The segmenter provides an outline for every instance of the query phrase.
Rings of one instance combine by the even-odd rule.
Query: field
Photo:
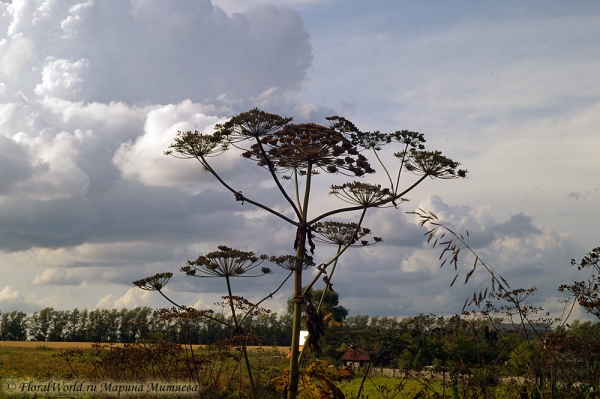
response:
[[[99,360],[92,349],[92,343],[82,342],[18,342],[0,341],[0,378],[7,380],[13,379],[34,380],[66,380],[90,378],[94,373],[93,362]],[[276,367],[285,367],[287,362],[283,360],[278,365],[274,365],[274,356],[285,356],[289,348],[285,347],[251,347],[249,352],[251,353],[253,364],[257,365],[260,363],[272,369]],[[367,380],[362,392],[371,399],[380,396],[377,387],[381,390],[392,390],[401,380],[384,377],[377,377],[373,376],[371,380]],[[361,378],[356,378],[349,382],[345,382],[338,384],[348,399],[352,398],[358,391]],[[84,351],[84,355],[79,358],[73,358],[71,362],[76,375],[63,358],[57,357],[62,351],[80,349]],[[420,390],[420,386],[413,381],[409,381],[404,387],[401,397],[411,398]],[[205,347],[196,345],[194,349],[198,354],[208,351]],[[0,398],[5,398],[4,394],[0,394]],[[116,347],[123,347],[117,343]]]
[[[84,352],[84,356],[73,361],[75,372],[84,375],[88,375],[93,371],[92,361],[98,358],[93,355],[92,347],[95,343],[87,342],[50,342],[28,341],[0,341],[0,377],[39,378],[73,378],[73,372],[65,360],[56,355],[66,350],[80,349]],[[290,348],[282,347],[249,347],[249,353],[259,352],[265,357],[269,357],[269,361],[275,355],[285,356]],[[192,345],[195,352],[199,352],[207,347],[204,345]],[[123,347],[123,344],[116,343],[114,347]]]
[[[25,381],[94,380],[99,378],[97,365],[101,358],[92,343],[76,342],[72,343],[58,342],[5,342],[0,342],[0,379],[5,381],[16,380]],[[362,393],[364,398],[401,398],[428,397],[436,391],[450,396],[452,390],[447,381],[445,390],[442,386],[442,381],[438,379],[426,379],[420,382],[413,379],[392,378],[370,375],[364,382]],[[281,375],[281,368],[287,367],[287,362],[283,359],[289,348],[285,347],[251,347],[249,351],[252,366],[256,371],[255,379],[261,380],[263,385],[273,378]],[[239,374],[239,365],[229,357],[220,365],[222,372],[211,374],[209,378],[226,380],[235,385],[247,380],[247,376]],[[347,398],[355,398],[359,391],[363,375],[358,373],[353,380],[336,383]],[[145,348],[141,347],[139,352],[133,353],[134,357],[104,357],[105,362],[120,368],[133,358],[136,364],[140,354],[144,353]],[[194,351],[197,360],[216,351],[196,344]],[[499,386],[492,395],[499,398],[517,398],[514,392],[509,393]],[[82,356],[71,356],[70,364],[60,355],[74,350],[82,350]],[[0,390],[0,398],[7,398],[6,393]],[[124,377],[122,381],[135,381],[130,377]],[[123,345],[113,345],[118,348],[123,348]],[[125,366],[133,369],[137,366]],[[112,370],[104,368],[103,372]],[[156,380],[150,377],[145,380]],[[109,377],[105,379],[101,380],[113,380]],[[169,366],[167,361],[163,366]],[[111,352],[106,350],[104,355]]]
[[[0,377],[5,378],[24,378],[41,379],[56,378],[60,379],[73,377],[73,373],[65,360],[61,358],[54,356],[66,349],[74,349],[91,350],[91,343],[61,343],[39,342],[16,342],[0,341]],[[93,358],[90,353],[86,353],[82,358],[76,360],[77,369],[81,370],[82,374],[90,373],[93,369],[92,362]]]

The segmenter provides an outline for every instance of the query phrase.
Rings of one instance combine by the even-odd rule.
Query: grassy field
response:
[[[396,378],[373,376],[365,381],[362,392],[365,398],[384,398],[388,397],[407,398],[412,398],[417,394],[423,390],[423,386],[419,383],[413,380],[404,380]],[[359,375],[351,381],[340,384],[341,389],[347,399],[356,398],[362,379],[362,375]],[[439,383],[434,387],[439,390]],[[397,391],[398,395],[394,395]]]
[[[61,347],[52,347],[45,343],[34,345],[20,346],[16,345],[0,345],[0,378],[21,378],[44,379],[53,378],[62,379],[73,378],[74,376],[72,371],[64,359],[54,356],[65,349],[81,348],[73,346],[69,348]],[[85,374],[93,371],[91,352],[85,354],[82,358],[75,360],[76,365],[76,369]]]
[[[92,363],[94,359],[91,342],[51,342],[29,341],[0,341],[0,377],[54,378],[65,378],[70,377],[74,374],[65,360],[55,356],[66,350],[81,349],[85,353],[83,357],[74,360],[74,367],[77,374],[88,375],[92,370]],[[248,352],[261,355],[265,361],[270,362],[273,356],[285,356],[290,349],[286,347],[250,347]],[[193,345],[194,353],[206,349],[206,345]],[[114,344],[113,345],[121,348],[124,344]]]
[[[101,361],[91,343],[39,342],[6,342],[0,342],[0,380],[35,380],[39,381],[54,380],[92,380],[96,370],[93,363]],[[405,379],[385,377],[371,376],[365,380],[362,392],[365,398],[412,398],[420,392],[430,393],[434,390],[441,394],[442,388],[440,380],[428,380],[426,386],[412,379]],[[281,375],[280,368],[288,366],[285,359],[276,358],[287,354],[289,347],[252,347],[250,352],[253,368],[263,370],[258,378],[264,382]],[[337,384],[347,398],[356,398],[362,379],[362,374],[357,374],[356,378],[348,382],[342,382]],[[66,361],[58,355],[72,349],[79,349],[83,350],[83,356],[76,356],[71,359],[72,370]],[[196,346],[194,352],[197,357],[209,353],[209,349],[203,346]],[[0,391],[0,399],[7,397]],[[232,366],[228,359],[226,369]],[[497,397],[514,397],[510,395],[501,395]],[[233,368],[234,372],[239,372],[239,368]],[[225,371],[225,376],[229,375],[231,371]],[[449,395],[450,391],[446,388],[445,394]]]
[[[97,359],[92,355],[91,344],[87,343],[36,343],[28,342],[23,345],[1,343],[0,348],[0,379],[9,380],[13,379],[45,381],[50,379],[57,380],[77,379],[65,360],[53,356],[66,349],[83,349],[85,353],[83,357],[73,360],[73,366],[80,379],[85,379],[94,373],[93,361]],[[363,390],[365,397],[374,398],[381,397],[377,388],[387,390],[393,390],[400,380],[384,377],[373,377],[373,381],[367,381]],[[360,378],[356,378],[352,381],[341,383],[340,387],[348,399],[356,396],[360,382]],[[411,398],[421,389],[415,382],[408,382],[398,398]],[[265,364],[271,363],[271,355],[281,348],[263,348],[265,352],[263,358]],[[254,350],[253,360],[256,361],[256,350]],[[0,393],[0,398],[7,397]],[[286,364],[285,360],[282,365]]]

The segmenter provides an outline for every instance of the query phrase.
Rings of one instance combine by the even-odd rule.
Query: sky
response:
[[[412,212],[419,208],[432,212],[457,232],[468,233],[474,250],[515,288],[538,288],[530,302],[556,315],[566,297],[557,291],[559,285],[588,277],[570,266],[570,258],[579,259],[597,245],[600,220],[600,44],[600,4],[595,1],[520,1],[490,2],[310,0],[191,0],[120,0],[108,2],[93,0],[5,0],[0,3],[0,312],[19,310],[29,313],[41,309],[169,307],[161,295],[136,288],[131,282],[166,270],[175,273],[165,290],[176,302],[208,309],[226,293],[223,280],[195,279],[178,272],[185,262],[222,245],[278,256],[293,253],[294,231],[283,222],[236,200],[194,162],[163,156],[178,131],[195,130],[211,133],[214,125],[252,108],[294,117],[294,121],[327,124],[325,116],[344,116],[364,131],[390,132],[405,129],[424,133],[428,150],[440,150],[470,171],[466,180],[427,180],[406,196],[411,200],[398,207],[371,211],[363,223],[385,242],[366,248],[352,248],[341,260],[332,284],[350,315],[408,316],[424,313],[448,315],[460,312],[464,302],[490,275],[478,268],[468,285],[461,282],[473,259],[461,258],[459,283],[449,287],[456,272],[449,266],[439,267],[439,251],[426,244],[423,229]],[[277,208],[286,206],[265,171],[233,152],[214,159],[216,169],[235,189]],[[255,302],[274,290],[287,274],[274,266],[272,276],[234,280],[234,292]],[[315,214],[343,204],[326,194],[330,184],[343,184],[350,177],[320,174],[311,210]],[[289,282],[264,305],[282,315],[292,290]],[[318,246],[315,261],[326,261],[332,249]],[[386,183],[382,169],[364,181]],[[358,215],[344,215],[339,221],[355,221]],[[588,318],[577,307],[571,317]],[[381,157],[392,164],[390,152]]]

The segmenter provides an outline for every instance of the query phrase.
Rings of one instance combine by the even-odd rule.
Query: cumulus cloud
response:
[[[35,68],[26,74],[31,80],[30,89],[39,96],[58,97],[63,99],[107,102],[112,101],[168,103],[180,101],[187,98],[201,101],[226,96],[230,101],[258,97],[267,90],[284,92],[299,89],[313,57],[308,35],[297,12],[268,6],[257,8],[229,17],[221,8],[213,6],[209,0],[193,1],[178,0],[163,4],[154,1],[84,2],[72,1],[59,3],[53,2],[20,1],[4,6],[4,18],[8,23],[3,35],[8,41],[0,58],[6,74],[12,75],[30,65]]]
[[[110,294],[101,298],[96,305],[96,308],[108,309],[133,308],[139,306],[148,306],[149,300],[152,293],[151,292],[142,290],[136,287],[132,287],[122,297],[117,298],[112,294]]]
[[[267,105],[287,92],[301,88],[312,59],[309,37],[297,12],[268,6],[230,17],[207,0],[192,2],[119,1],[111,4],[90,1],[46,2],[23,0],[11,4],[1,3],[0,34],[0,182],[2,248],[12,251],[23,251],[35,247],[78,248],[88,240],[99,242],[132,241],[170,235],[162,230],[171,223],[173,234],[181,236],[210,225],[217,238],[218,216],[201,226],[184,210],[189,207],[199,213],[198,203],[215,204],[214,194],[196,195],[210,187],[197,164],[164,157],[163,153],[178,130],[211,130],[212,126],[257,101]],[[217,165],[225,175],[239,158],[226,156]],[[248,191],[248,174],[239,176],[240,188]]]
[[[5,286],[0,292],[0,308],[4,311],[20,310],[27,312],[31,312],[34,310],[38,310],[43,304],[31,295],[24,295],[18,290],[17,290],[12,286]]]
[[[211,134],[215,124],[224,122],[229,119],[205,114],[206,107],[187,100],[177,105],[168,105],[150,111],[147,116],[143,135],[139,136],[134,142],[123,143],[116,152],[112,162],[120,169],[124,178],[137,180],[146,185],[155,186],[178,186],[183,183],[198,182],[198,173],[199,165],[195,162],[184,162],[171,157],[166,157],[157,148],[166,151],[178,132],[195,131]],[[227,160],[216,163],[224,166],[229,170],[235,165],[234,159],[226,156]]]
[[[5,195],[11,192],[13,188],[20,182],[27,180],[34,172],[36,168],[31,162],[26,145],[22,145],[11,139],[0,136],[0,195]]]
[[[9,279],[0,294],[0,300],[24,307],[42,303],[69,307],[71,295],[81,299],[77,306],[124,307],[160,303],[146,292],[130,287],[131,281],[164,271],[176,271],[185,262],[222,244],[274,255],[291,253],[295,230],[263,212],[237,202],[192,160],[186,162],[162,155],[178,130],[212,131],[213,125],[254,106],[297,117],[296,121],[327,122],[322,118],[336,113],[331,108],[292,101],[289,94],[303,88],[312,59],[312,47],[298,12],[269,6],[246,9],[265,2],[254,0],[233,11],[223,2],[173,0],[168,2],[150,0],[106,2],[21,0],[0,5],[0,266]],[[544,106],[574,87],[590,97],[597,91],[592,81],[572,85],[560,79],[564,71],[575,74],[593,66],[593,60],[562,60],[560,73],[545,73],[530,81],[531,74],[544,66],[550,52],[521,65],[503,58],[511,44],[491,52],[490,44],[506,37],[525,37],[534,44],[525,26],[497,28],[482,39],[473,25],[444,31],[429,31],[411,38],[389,36],[348,41],[348,30],[340,29],[339,43],[323,52],[322,62],[336,69],[317,85],[325,90],[342,81],[343,111],[361,113],[362,106],[355,94],[381,108],[373,117],[383,114],[438,133],[458,114],[461,118],[448,146],[472,162],[481,152],[480,170],[469,180],[482,191],[510,184],[521,196],[537,187],[536,173],[526,174],[506,156],[543,159],[538,170],[549,169],[547,159],[575,158],[565,152],[548,154],[534,145],[541,139],[558,140],[564,132],[598,124],[598,104],[592,104],[558,120],[541,112],[536,125],[521,124],[521,133],[508,129],[512,138],[529,131],[516,146],[503,141],[468,151],[464,132],[483,122],[482,139],[493,136],[513,122],[493,128],[495,112],[521,121],[518,108],[539,100]],[[399,210],[384,209],[370,214],[364,225],[386,241],[373,247],[354,250],[340,261],[333,285],[353,313],[407,315],[439,309],[456,312],[473,286],[447,288],[455,271],[439,267],[436,252],[423,244],[423,230],[401,210],[413,209],[410,202]],[[579,248],[570,234],[559,234],[539,224],[535,210],[519,208],[498,218],[494,205],[465,205],[455,189],[442,186],[445,198],[430,196],[417,203],[460,231],[470,230],[470,244],[506,278],[524,285],[543,284],[548,295],[565,277],[561,269]],[[286,213],[276,189],[265,183],[269,174],[232,152],[214,161],[220,173],[238,190]],[[194,306],[216,302],[224,288],[210,280],[173,278],[168,288]],[[235,291],[254,298],[258,289],[268,292],[285,277],[278,271],[251,284],[236,280]],[[596,137],[591,134],[574,162],[577,170],[594,170]],[[339,62],[354,54],[370,62],[358,79],[341,72]],[[473,55],[479,51],[502,68],[503,82],[487,76]],[[596,195],[566,184],[559,191],[581,201]],[[486,168],[496,173],[500,166],[520,179],[492,179],[481,177]],[[549,82],[560,82],[547,91],[522,93],[523,81],[542,86]],[[325,194],[316,196],[310,212],[318,213],[333,204]],[[464,68],[457,48],[470,53],[471,68]],[[45,300],[35,301],[21,294],[32,287]],[[444,63],[434,74],[420,66],[437,64],[436,53]],[[321,176],[314,187],[327,189],[328,181]],[[276,301],[285,302],[289,287],[284,287]],[[328,251],[317,247],[316,257],[326,258]],[[371,57],[379,45],[385,59]],[[486,274],[477,272],[472,281],[483,282]],[[384,118],[376,120],[378,130],[390,122]],[[536,36],[547,38],[551,24]],[[387,70],[402,71],[390,80]],[[430,101],[441,111],[432,116]],[[492,204],[482,193],[478,202]],[[548,131],[559,132],[550,138],[541,134]],[[363,117],[365,131],[372,121]],[[469,40],[477,38],[473,51]],[[481,90],[494,92],[483,96]]]
[[[38,96],[55,97],[67,100],[76,99],[84,86],[84,80],[82,76],[86,69],[90,68],[90,60],[83,58],[73,62],[65,59],[55,59],[52,57],[48,57],[45,62],[42,72],[42,83],[38,84],[34,91]]]
[[[483,267],[479,267],[473,275],[468,284],[462,284],[473,265],[474,259],[466,250],[461,251],[456,270],[447,264],[440,268],[439,256],[443,248],[425,244],[425,228],[419,228],[420,245],[387,245],[387,240],[382,246],[356,250],[355,254],[341,259],[341,270],[333,281],[340,293],[341,302],[352,309],[353,314],[408,315],[431,312],[432,308],[445,315],[460,312],[464,302],[480,284],[488,284],[490,275]],[[569,261],[571,254],[580,250],[573,237],[567,234],[558,234],[550,229],[537,227],[531,218],[522,214],[513,215],[504,221],[496,220],[489,206],[473,207],[461,204],[448,204],[437,196],[428,196],[419,202],[416,207],[432,212],[447,226],[466,237],[466,230],[469,230],[468,242],[485,263],[506,279],[512,288],[538,287],[538,293],[532,298],[532,302],[546,307],[556,315],[561,304],[547,301],[549,297],[559,298],[557,287],[570,279]],[[449,286],[457,272],[459,276],[455,285]],[[387,239],[395,240],[391,233]],[[397,234],[402,234],[400,224]]]
[[[1,73],[8,77],[14,76],[18,74],[29,64],[35,60],[35,52],[33,40],[27,38],[22,36],[18,36],[5,43],[5,45],[0,57],[0,69]]]
[[[22,298],[19,293],[19,292],[14,290],[12,286],[5,286],[0,292],[0,302],[15,302],[21,300]]]

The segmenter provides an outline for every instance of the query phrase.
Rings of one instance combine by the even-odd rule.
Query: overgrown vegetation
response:
[[[300,388],[299,384],[306,372],[301,370],[300,332],[302,328],[302,314],[306,316],[305,327],[309,333],[305,347],[320,353],[320,340],[331,321],[331,316],[320,314],[321,298],[313,298],[309,292],[321,277],[325,284],[323,295],[333,287],[332,279],[340,256],[353,244],[370,245],[368,240],[360,239],[371,232],[361,226],[368,210],[392,205],[396,207],[405,200],[404,196],[427,178],[449,179],[466,176],[467,170],[458,169],[459,164],[438,151],[426,151],[424,144],[425,140],[422,134],[405,130],[388,133],[360,131],[354,124],[344,118],[336,116],[328,118],[329,127],[312,123],[292,124],[292,119],[254,109],[233,117],[228,122],[216,126],[212,134],[188,131],[179,133],[167,154],[184,159],[194,159],[242,204],[247,203],[266,211],[280,220],[295,227],[296,235],[290,245],[290,253],[270,256],[219,246],[217,251],[202,255],[181,268],[186,275],[199,278],[218,277],[225,279],[227,294],[223,298],[230,308],[230,320],[222,322],[230,329],[232,338],[240,343],[253,396],[257,397],[253,374],[247,358],[246,343],[253,339],[249,321],[263,312],[258,306],[278,291],[289,278],[293,276],[293,301],[291,347],[287,384],[277,386],[291,398],[296,398]],[[230,185],[211,164],[210,159],[228,151],[238,151],[242,158],[252,161],[264,169],[279,191],[288,209],[269,207],[259,198],[251,198]],[[373,154],[385,174],[385,181],[375,184],[356,180],[330,186],[330,194],[347,203],[347,206],[336,206],[320,215],[308,210],[316,188],[312,181],[320,175],[352,176],[359,178],[376,172],[365,154]],[[267,260],[289,272],[279,286],[256,304],[249,303],[246,299],[233,295],[230,279],[271,274],[271,269],[264,266],[256,273],[257,267]],[[164,295],[162,287],[173,276],[170,271],[134,282],[140,288],[157,291],[181,310],[189,309]],[[315,263],[317,242],[337,243],[337,253],[331,259]],[[397,161],[396,167],[389,171],[378,154],[385,147],[396,145],[398,152],[392,152]],[[356,222],[350,223],[326,219],[357,213]],[[304,271],[315,267],[318,271],[307,285],[303,285]],[[324,394],[333,394],[328,381],[319,380]],[[417,177],[411,181],[404,183],[402,171],[408,171]],[[203,315],[210,318],[209,309]],[[382,240],[374,237],[375,243]]]
[[[71,313],[45,309],[34,315],[29,323],[24,315],[14,312],[2,318],[2,336],[50,340],[61,335],[70,339],[84,336],[132,343],[123,346],[97,345],[94,354],[94,377],[118,380],[188,380],[204,387],[202,397],[296,397],[341,398],[345,397],[420,398],[595,398],[600,387],[600,327],[590,322],[566,324],[564,317],[552,319],[528,302],[536,288],[514,288],[469,246],[469,234],[456,232],[431,213],[418,209],[415,213],[427,229],[427,242],[440,250],[440,266],[454,267],[456,275],[451,285],[457,281],[464,261],[472,265],[461,280],[467,283],[478,268],[489,276],[464,303],[461,313],[451,317],[421,315],[401,320],[362,316],[349,317],[333,288],[333,278],[342,255],[353,246],[371,246],[383,240],[362,225],[368,210],[385,207],[396,208],[407,198],[403,197],[428,177],[449,179],[466,176],[466,171],[458,169],[459,164],[435,151],[425,151],[423,134],[406,131],[392,133],[364,132],[342,117],[331,117],[329,127],[312,124],[292,124],[290,119],[253,109],[215,127],[215,133],[180,132],[167,154],[186,159],[194,159],[232,194],[235,201],[254,205],[297,230],[288,254],[261,255],[223,245],[186,263],[180,270],[189,278],[221,278],[224,294],[219,313],[211,309],[197,310],[180,303],[162,290],[174,274],[168,271],[133,282],[139,288],[158,292],[175,307],[150,314],[148,309],[138,308],[135,316],[125,311],[97,311],[119,327],[118,331],[93,327],[103,323],[82,323]],[[242,157],[256,163],[272,178],[288,209],[272,208],[229,185],[208,161],[228,151],[238,151]],[[373,154],[385,180],[376,184],[356,181],[330,185],[330,194],[349,204],[314,215],[308,210],[315,186],[312,179],[324,174],[362,177],[376,172],[364,154]],[[570,295],[588,312],[600,318],[598,293],[600,248],[595,249],[572,266],[592,272],[587,280],[563,285],[559,290]],[[244,277],[258,277],[272,273],[271,264],[286,271],[279,284],[254,303],[234,293],[233,280]],[[293,287],[286,316],[273,314],[263,305],[293,277]],[[379,153],[386,145],[401,145],[401,149],[393,154],[399,164],[395,173],[385,166]],[[78,374],[74,361],[85,356],[83,352],[65,351],[57,355],[68,364],[73,376]],[[250,346],[280,343],[291,350],[266,355],[263,349],[253,352]],[[320,245],[331,244],[338,250],[330,259],[321,259]],[[206,352],[197,352],[191,345],[196,342],[212,344]],[[304,346],[300,347],[300,328],[310,332]],[[357,216],[355,222],[331,220],[348,214]],[[399,188],[406,177],[403,170],[417,176]],[[288,367],[284,367],[283,354],[290,358]],[[321,289],[315,286],[319,279],[324,283]],[[303,282],[308,270],[312,278]]]

